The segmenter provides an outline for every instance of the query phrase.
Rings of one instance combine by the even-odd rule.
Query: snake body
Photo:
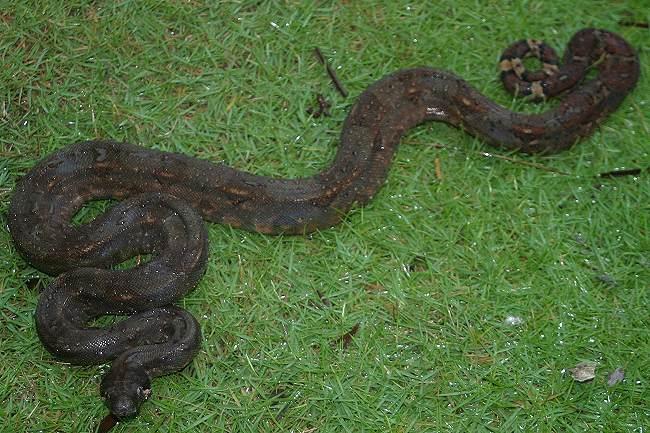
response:
[[[112,361],[111,369],[102,381],[101,392],[114,416],[122,418],[137,414],[139,404],[149,396],[151,378],[182,369],[198,351],[201,331],[191,314],[171,305],[195,285],[206,267],[207,243],[203,219],[259,232],[301,234],[337,224],[351,207],[368,202],[383,184],[401,135],[424,121],[440,121],[458,127],[490,144],[527,153],[556,152],[572,146],[580,138],[589,135],[608,114],[615,110],[637,83],[640,63],[632,47],[622,38],[606,30],[582,29],[571,38],[561,65],[547,45],[536,41],[520,41],[505,51],[500,61],[502,80],[509,91],[541,98],[566,93],[559,105],[541,114],[517,114],[489,100],[464,80],[449,72],[428,68],[403,69],[374,82],[360,96],[344,122],[338,151],[330,167],[312,177],[293,179],[263,177],[199,159],[110,141],[90,141],[68,146],[42,160],[17,184],[7,220],[18,251],[35,267],[58,277],[41,293],[36,312],[37,333],[47,350],[70,363],[89,364]],[[115,198],[122,202],[90,223],[76,227],[70,220],[89,200]],[[90,320],[105,314],[125,314],[131,317],[108,328],[89,327]],[[132,269],[110,269],[119,263],[140,253],[152,253],[151,261]],[[543,71],[526,72],[521,59],[534,55],[543,61]],[[583,80],[590,67],[596,68],[595,78]]]

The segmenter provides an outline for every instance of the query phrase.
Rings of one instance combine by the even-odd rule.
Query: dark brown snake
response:
[[[639,61],[632,47],[615,33],[587,28],[576,33],[570,40],[561,65],[548,45],[532,40],[517,42],[504,52],[500,64],[503,83],[509,91],[540,98],[566,93],[560,105],[541,114],[517,114],[495,104],[462,79],[449,72],[427,68],[400,70],[377,81],[361,94],[345,120],[334,164],[319,174],[303,179],[281,179],[258,176],[221,165],[174,153],[167,153],[110,141],[90,141],[69,146],[43,159],[18,183],[9,209],[9,227],[18,250],[34,267],[58,277],[41,293],[36,312],[37,333],[47,349],[58,358],[77,364],[113,363],[109,372],[102,380],[101,392],[114,416],[122,418],[137,414],[140,403],[149,396],[151,378],[183,369],[198,351],[200,339],[199,325],[189,313],[172,305],[197,283],[205,269],[207,254],[205,220],[264,233],[302,234],[337,224],[351,207],[368,202],[383,184],[401,136],[414,126],[428,120],[445,122],[498,147],[532,153],[562,151],[589,134],[617,107],[634,87],[639,75]],[[123,201],[87,225],[75,226],[70,220],[88,201],[110,198]],[[90,320],[105,314],[125,314],[131,317],[108,328],[88,327]],[[140,253],[152,253],[152,260],[133,269],[114,270],[110,268]],[[537,56],[543,63],[542,71],[526,72],[521,60],[526,56]],[[584,80],[587,69],[596,68],[595,78]]]

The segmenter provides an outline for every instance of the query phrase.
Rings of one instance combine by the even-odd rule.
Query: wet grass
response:
[[[184,372],[154,381],[154,395],[135,421],[116,427],[115,432],[248,431],[338,432],[433,431],[641,431],[650,424],[648,381],[649,362],[650,186],[647,174],[598,180],[599,171],[650,166],[649,38],[647,29],[618,25],[619,20],[648,21],[645,2],[578,1],[574,2],[490,2],[490,7],[467,1],[440,1],[427,8],[416,2],[221,2],[217,8],[200,1],[176,2],[0,2],[0,212],[0,431],[91,431],[106,412],[98,396],[98,384],[105,367],[79,368],[59,363],[44,351],[37,338],[32,317],[39,289],[50,280],[26,264],[15,251],[3,218],[15,183],[39,158],[72,142],[107,137],[230,163],[239,168],[276,176],[306,176],[326,166],[334,154],[341,124],[356,95],[384,74],[404,66],[431,65],[453,70],[503,105],[529,111],[544,110],[544,105],[529,106],[506,95],[497,81],[496,62],[501,50],[514,40],[526,37],[544,38],[560,51],[575,30],[592,25],[619,32],[640,50],[643,75],[637,89],[594,135],[566,153],[544,157],[507,156],[527,163],[482,155],[489,150],[479,141],[441,124],[420,126],[405,137],[385,187],[368,207],[354,210],[341,226],[306,237],[271,237],[210,225],[211,257],[206,277],[182,303],[200,319],[204,335],[202,352]],[[351,94],[347,99],[339,96],[312,51],[318,45]],[[598,364],[594,381],[575,383],[566,370],[585,360]],[[332,117],[311,118],[306,109],[315,105],[317,92],[332,102]],[[625,380],[610,388],[605,376],[619,366],[625,368]],[[542,170],[535,163],[568,175]]]

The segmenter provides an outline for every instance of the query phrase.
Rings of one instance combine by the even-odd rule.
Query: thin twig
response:
[[[502,160],[522,165],[528,166],[549,172],[569,176],[569,173],[540,164],[511,157],[504,155],[497,154],[481,151],[471,151],[474,153],[487,157],[491,157]],[[439,149],[445,149],[449,150],[449,147],[441,144],[435,143],[428,143],[428,145],[432,146]]]
[[[441,162],[439,157],[436,157],[434,161],[435,171],[436,178],[441,181],[443,177],[442,173]]]
[[[631,27],[643,28],[647,29],[650,28],[650,26],[648,22],[627,21],[620,21],[618,24],[622,26]]]
[[[640,168],[632,168],[634,169],[615,170],[607,172],[600,173],[598,176],[602,178],[612,178],[626,176],[635,175],[639,175],[644,170]]]
[[[492,157],[510,162],[535,168],[545,171],[563,175],[568,176],[571,174],[560,170],[556,169],[537,163],[522,160],[514,158],[504,155],[488,153],[489,152],[479,152],[478,153],[484,156],[488,157]]]
[[[347,91],[337,76],[336,73],[329,63],[326,61],[320,49],[317,47],[313,50],[319,62],[325,66],[328,74],[333,82],[333,83],[338,91],[343,97],[347,97],[348,93]]]

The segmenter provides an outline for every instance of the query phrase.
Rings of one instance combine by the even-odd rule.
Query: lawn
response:
[[[650,173],[599,179],[599,172],[650,167],[650,32],[641,25],[650,19],[647,1],[495,1],[443,0],[434,2],[312,1],[203,1],[70,1],[0,1],[0,405],[1,432],[92,432],[107,411],[99,397],[98,384],[107,366],[79,368],[56,361],[40,346],[32,319],[39,292],[51,279],[25,263],[13,247],[5,216],[16,180],[42,157],[73,142],[96,138],[111,138],[218,161],[261,174],[288,177],[308,176],[327,166],[335,152],[342,123],[356,96],[375,80],[399,68],[427,65],[454,71],[490,97],[509,108],[531,112],[544,111],[555,103],[529,104],[512,98],[500,86],[496,66],[502,49],[520,38],[543,38],[561,53],[568,39],[582,27],[600,27],[619,33],[638,49],[642,65],[639,86],[594,134],[566,152],[550,156],[528,156],[497,151],[460,131],[439,123],[422,125],[405,135],[384,188],[367,207],[354,209],[341,225],[306,236],[264,236],[210,223],[211,256],[205,278],[181,303],[199,319],[203,332],[202,351],[185,371],[153,381],[153,395],[136,419],[118,425],[112,432],[486,432],[644,432],[650,427]],[[350,94],[340,96],[313,51],[318,46]],[[582,383],[575,381],[568,370],[583,362],[596,364],[595,379]],[[331,104],[331,116],[314,117],[308,113],[320,92]],[[610,386],[606,376],[620,366],[625,380]]]

